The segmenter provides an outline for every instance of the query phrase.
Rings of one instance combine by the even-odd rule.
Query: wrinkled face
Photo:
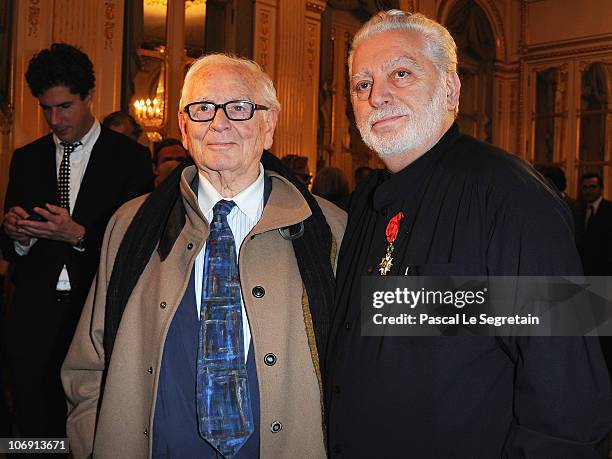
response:
[[[179,162],[183,160],[187,155],[185,151],[181,146],[177,145],[171,145],[161,148],[158,153],[157,164],[158,167],[163,163],[172,161]]]
[[[600,197],[602,193],[602,189],[600,185],[597,177],[591,177],[583,180],[581,186],[581,191],[584,201],[591,203],[595,201]]]
[[[183,112],[179,113],[179,122],[184,144],[199,169],[205,172],[218,172],[255,180],[259,173],[259,163],[263,150],[271,147],[278,113],[274,110],[256,110],[251,120],[239,121],[230,121],[222,109],[218,109],[213,120],[205,122],[194,122]],[[253,87],[235,66],[227,65],[218,65],[203,69],[188,82],[189,86],[184,94],[183,105],[198,101],[209,101],[220,104],[235,100],[248,100],[255,103],[265,105],[263,100],[255,93]]]
[[[91,92],[83,101],[79,94],[73,94],[67,86],[57,86],[48,89],[38,97],[39,102],[46,120],[52,130],[62,141],[70,143],[78,141],[88,132],[92,125],[94,119],[91,110]]]
[[[390,156],[421,149],[430,144],[439,133],[449,116],[446,89],[446,78],[424,53],[424,40],[418,33],[407,31],[388,31],[365,40],[354,50],[351,72],[351,98],[358,127],[365,143],[383,159]]]

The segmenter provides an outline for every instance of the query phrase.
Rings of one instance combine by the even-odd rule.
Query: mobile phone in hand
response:
[[[48,220],[39,214],[35,212],[31,212],[27,219],[28,220],[33,221],[44,222],[48,221]]]

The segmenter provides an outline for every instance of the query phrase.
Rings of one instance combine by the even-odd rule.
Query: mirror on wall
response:
[[[155,50],[161,47],[165,47],[167,40],[166,34],[167,30],[167,0],[143,0],[143,40],[141,46],[144,49]]]
[[[165,111],[165,74],[166,72],[164,59],[159,57],[154,54],[145,54],[144,49],[141,58],[141,70],[136,74],[135,81],[135,90],[133,105],[133,114],[139,123],[150,129],[153,128],[159,128],[164,125]]]
[[[587,67],[582,74],[579,120],[580,137],[579,152],[581,161],[606,161],[606,148],[607,132],[610,128],[611,115],[610,110],[609,82],[610,74],[606,65],[600,62],[595,62]]]
[[[196,59],[205,53],[205,42],[206,6],[206,0],[195,0],[185,2],[185,52],[188,58]]]
[[[537,165],[544,165],[559,162],[563,156],[562,132],[564,125],[564,102],[565,88],[562,79],[562,71],[558,68],[549,68],[535,73],[535,110],[532,115],[532,120],[534,124],[533,155],[533,162]]]
[[[604,177],[604,186],[608,186],[609,171],[611,151],[612,121],[612,108],[610,104],[610,91],[612,80],[612,64],[606,64],[602,62],[594,62],[584,68],[581,74],[580,83],[580,96],[578,116],[579,138],[578,163],[578,176],[588,172],[595,172]]]
[[[162,136],[161,132],[165,124],[166,89],[166,61],[167,25],[167,0],[142,0],[142,35],[139,48],[137,51],[139,63],[138,68],[133,77],[134,90],[129,104],[130,112],[141,126],[146,134],[150,142],[155,142],[161,140]]]
[[[133,17],[142,17],[142,31],[137,44],[138,65],[132,80],[134,91],[129,102],[130,112],[143,128],[150,142],[157,142],[168,134],[170,116],[175,116],[174,110],[168,107],[168,101],[176,99],[176,94],[180,92],[183,79],[172,78],[175,72],[184,73],[184,68],[207,51],[206,46],[206,30],[207,0],[140,0],[136,5],[140,11]],[[171,60],[169,53],[173,52],[170,46],[180,34],[184,39],[184,49],[178,49],[186,66],[171,68],[168,64]],[[184,17],[182,12],[177,13],[178,1],[184,8]],[[173,87],[169,87],[169,82],[174,82]]]

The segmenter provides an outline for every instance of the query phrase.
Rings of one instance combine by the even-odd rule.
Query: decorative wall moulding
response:
[[[306,1],[306,9],[313,12],[321,14],[325,11],[326,7],[326,1]]]
[[[418,3],[414,0],[400,0],[400,9],[404,11],[411,12],[411,13],[416,12],[418,8]]]
[[[105,42],[104,49],[113,49],[113,40],[115,33],[115,20],[117,12],[117,5],[115,1],[105,1],[104,16],[104,32]]]
[[[4,135],[8,135],[11,131],[14,123],[14,111],[12,105],[9,104],[6,112],[0,109],[0,134]]]
[[[28,37],[36,37],[38,34],[38,26],[40,22],[40,15],[41,11],[40,4],[41,0],[29,0],[28,7]]]
[[[610,43],[605,45],[588,47],[578,47],[566,49],[560,49],[556,51],[544,52],[540,52],[530,51],[520,59],[528,62],[545,59],[576,56],[580,56],[590,54],[609,53],[612,49],[612,43]]]
[[[608,34],[604,35],[595,35],[582,37],[578,39],[566,40],[561,40],[552,42],[540,43],[531,45],[527,44],[523,44],[526,53],[535,53],[561,49],[565,48],[574,49],[585,47],[590,47],[612,45],[612,34]]]
[[[273,70],[269,68],[270,64],[269,56],[270,48],[271,33],[274,26],[272,22],[274,14],[274,11],[266,8],[261,8],[258,13],[257,21],[258,31],[256,39],[256,59],[263,69],[268,72]]]
[[[520,72],[520,62],[517,61],[508,63],[498,60],[496,60],[494,64],[494,69],[496,76],[502,77],[512,76],[517,76]]]
[[[590,59],[580,60],[578,63],[578,69],[580,73],[585,72],[586,68],[597,62],[608,65],[608,66],[612,66],[612,56],[607,56],[603,57],[599,56],[595,57]],[[612,73],[611,76],[612,79]],[[612,67],[611,70],[612,72]]]
[[[319,28],[316,24],[310,21],[307,21],[306,26],[306,47],[305,51],[306,61],[306,76],[309,83],[312,84],[315,76],[315,68],[318,68],[316,60],[319,58],[318,53],[319,39],[318,41]]]
[[[496,57],[498,60],[505,61],[508,59],[508,55],[506,35],[504,26],[504,22],[495,1],[491,0],[475,0],[475,2],[484,12],[488,19],[496,41]],[[453,8],[458,2],[458,0],[442,0],[438,7],[437,20],[444,24],[446,23]]]

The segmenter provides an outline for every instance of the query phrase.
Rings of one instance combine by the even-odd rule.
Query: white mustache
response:
[[[412,111],[408,107],[395,105],[397,106],[386,106],[377,110],[372,112],[368,117],[367,124],[370,126],[383,119],[390,116],[406,116],[410,119],[412,119]]]

